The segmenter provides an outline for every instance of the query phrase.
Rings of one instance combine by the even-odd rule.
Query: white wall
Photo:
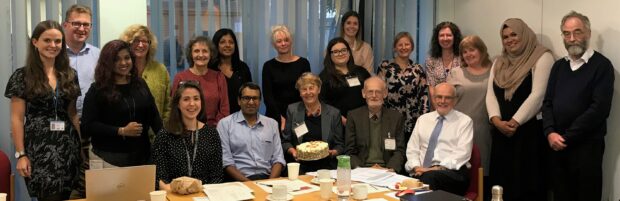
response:
[[[620,6],[620,1],[614,0],[598,0],[594,1],[572,0],[521,0],[517,1],[503,0],[437,0],[437,8],[436,12],[437,22],[448,20],[457,23],[465,35],[475,34],[480,36],[485,42],[488,47],[490,55],[499,55],[501,51],[501,42],[499,33],[501,24],[505,19],[515,17],[523,19],[537,34],[542,44],[551,49],[557,57],[567,55],[562,42],[560,28],[561,18],[572,9],[589,17],[592,30],[591,47],[600,52],[611,60],[615,68],[614,100],[612,106],[611,114],[608,120],[608,131],[606,139],[606,147],[603,166],[603,200],[620,200],[620,124],[614,123],[620,121],[620,75],[618,71],[620,67],[620,41],[618,37],[620,33],[620,15],[617,10]]]
[[[143,0],[107,0],[103,1],[99,1],[99,14],[100,18],[99,22],[100,30],[100,48],[102,48],[105,44],[111,40],[118,39],[121,33],[129,26],[133,24],[140,24],[147,25],[147,1]]]

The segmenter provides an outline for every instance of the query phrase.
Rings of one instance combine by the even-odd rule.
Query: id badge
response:
[[[294,131],[297,137],[298,138],[299,138],[307,133],[308,133],[308,128],[307,128],[305,123],[303,123],[299,125],[294,128]]]
[[[350,88],[351,87],[360,86],[361,84],[358,78],[354,76],[355,77],[349,77],[347,78],[347,82]]]
[[[384,142],[384,146],[386,150],[395,150],[396,148],[396,146],[395,139],[385,139]]]
[[[63,121],[59,121],[53,120],[51,121],[50,122],[50,130],[53,131],[64,131],[65,129],[65,122]]]

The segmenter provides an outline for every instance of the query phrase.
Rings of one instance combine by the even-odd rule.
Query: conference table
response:
[[[255,197],[254,201],[265,201],[267,197],[268,193],[261,188],[253,181],[247,181],[242,183],[251,189],[252,189]],[[193,197],[205,197],[204,191],[197,193],[188,195],[168,194],[167,197],[169,201],[193,201]],[[320,191],[315,191],[308,193],[294,196],[293,201],[321,201]],[[383,192],[369,193],[367,199],[378,198],[382,198],[391,201],[396,201],[399,199],[395,199],[389,196],[385,195],[388,191]],[[300,175],[299,178],[301,180],[308,183],[312,180],[313,176],[305,175]],[[336,200],[338,196],[334,193],[332,193],[332,198],[331,196],[330,201]],[[283,177],[277,179],[288,179]]]

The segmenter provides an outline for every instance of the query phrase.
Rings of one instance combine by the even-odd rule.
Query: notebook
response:
[[[125,167],[87,170],[85,174],[86,188],[86,201],[96,201],[125,200],[129,201],[142,200],[149,200],[150,198],[149,193],[155,189],[155,179],[156,165],[146,165],[142,166]]]

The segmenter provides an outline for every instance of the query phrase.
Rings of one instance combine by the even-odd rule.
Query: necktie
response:
[[[423,163],[423,167],[430,167],[434,156],[434,153],[437,143],[440,132],[443,125],[443,121],[446,117],[440,116],[439,115],[437,123],[435,127],[432,132],[426,152]]]
[[[373,121],[377,121],[378,120],[378,116],[375,114],[373,114],[371,118]]]

